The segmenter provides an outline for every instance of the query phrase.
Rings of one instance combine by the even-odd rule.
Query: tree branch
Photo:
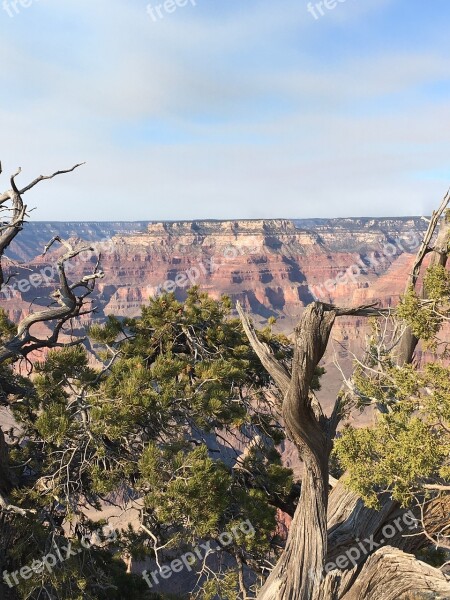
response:
[[[285,366],[280,363],[274,356],[268,345],[260,341],[255,330],[246,314],[243,310],[239,302],[237,302],[236,307],[241,319],[242,325],[249,341],[253,349],[259,358],[264,367],[273,379],[280,390],[284,395],[287,391],[291,380],[290,374]]]
[[[57,171],[51,175],[47,176],[41,175],[29,184],[20,190],[19,194],[23,194],[28,191],[34,187],[39,183],[44,180],[49,180],[53,178],[62,174],[67,174],[73,172],[72,171],[87,163],[83,162],[75,165],[71,168],[66,170],[61,170]]]
[[[72,285],[68,283],[65,270],[65,263],[83,252],[92,251],[92,247],[86,246],[74,248],[67,241],[55,236],[47,246],[44,253],[58,240],[67,250],[65,254],[58,259],[57,264],[60,282],[60,287],[52,295],[59,305],[58,307],[48,308],[29,315],[18,324],[16,336],[0,349],[0,363],[14,356],[20,355],[25,356],[34,350],[46,347],[67,346],[58,343],[58,338],[64,324],[69,320],[80,315],[81,310],[84,304],[84,299],[93,291],[96,280],[104,277],[104,273],[99,267],[98,261],[93,273],[84,277],[78,282]],[[31,327],[37,323],[54,321],[58,321],[51,336],[44,340],[37,339],[30,334]],[[74,289],[82,287],[88,291],[80,296],[76,295]],[[71,341],[68,345],[74,345]],[[80,343],[79,339],[75,343]]]

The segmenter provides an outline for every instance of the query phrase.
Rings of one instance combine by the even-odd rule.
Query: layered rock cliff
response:
[[[73,261],[72,277],[89,271],[89,263],[96,259],[95,254],[101,252],[105,279],[99,283],[97,291],[98,318],[111,314],[134,317],[151,296],[164,290],[173,291],[181,300],[191,285],[197,284],[217,298],[224,293],[239,300],[260,320],[273,316],[279,317],[281,328],[288,330],[305,305],[317,298],[342,304],[379,300],[384,304],[393,304],[403,288],[405,276],[427,222],[419,218],[367,219],[210,221],[147,223],[29,223],[7,252],[13,261],[9,270],[19,273],[0,297],[0,302],[15,320],[28,310],[29,303],[39,296],[45,297],[57,277],[53,266],[58,254],[57,249],[44,257],[40,256],[45,245],[54,235],[90,240],[96,252]],[[41,280],[27,285],[32,271],[42,274]]]
[[[55,285],[58,248],[41,257],[43,247],[54,236],[88,240],[96,251],[73,260],[70,276],[75,278],[88,273],[100,252],[106,277],[98,283],[95,299],[97,310],[95,317],[101,319],[107,315],[136,316],[150,297],[164,290],[173,292],[183,300],[189,287],[195,283],[215,297],[226,294],[241,302],[260,324],[272,315],[278,318],[278,327],[287,333],[291,331],[305,305],[317,298],[345,306],[379,300],[382,305],[395,304],[402,289],[427,222],[421,218],[355,219],[212,221],[115,223],[29,223],[7,251],[12,260],[9,266],[10,273],[18,273],[0,295],[0,303],[15,321],[43,304]],[[361,345],[366,329],[365,320],[339,319],[333,333],[336,355],[345,362]],[[87,322],[78,324],[81,329]]]

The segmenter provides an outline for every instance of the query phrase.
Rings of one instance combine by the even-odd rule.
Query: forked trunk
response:
[[[310,394],[310,385],[316,368],[324,353],[335,318],[341,315],[371,316],[377,311],[369,307],[342,309],[320,303],[315,303],[307,307],[295,332],[294,353],[292,373],[288,373],[283,365],[277,361],[267,346],[260,341],[242,309],[238,307],[244,328],[254,349],[284,395],[283,416],[287,433],[297,447],[304,466],[301,496],[291,525],[285,550],[257,596],[258,600],[394,600],[413,590],[421,594],[433,590],[435,599],[450,599],[450,583],[440,571],[422,563],[397,548],[383,547],[360,557],[353,566],[331,568],[328,563],[343,557],[362,536],[381,541],[382,527],[400,516],[403,511],[388,497],[382,500],[382,509],[378,511],[368,509],[357,496],[339,483],[332,495],[327,523],[329,488],[328,463],[333,441],[342,410],[341,399],[337,401],[331,418],[326,417],[316,399]],[[390,542],[409,551],[419,542],[412,542],[400,532]]]

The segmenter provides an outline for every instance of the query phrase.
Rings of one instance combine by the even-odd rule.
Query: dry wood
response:
[[[450,584],[440,571],[421,563],[401,549],[414,549],[425,542],[423,536],[404,536],[400,530],[390,542],[399,548],[384,547],[361,557],[357,566],[325,574],[325,563],[346,553],[361,538],[380,539],[383,526],[403,515],[404,511],[386,495],[382,500],[382,509],[378,511],[366,508],[360,498],[339,482],[335,485],[329,500],[329,482],[328,464],[336,429],[342,415],[342,393],[337,400],[331,417],[327,418],[320,407],[315,405],[310,392],[311,383],[316,369],[326,349],[335,318],[345,315],[363,316],[390,315],[390,309],[379,310],[374,305],[351,308],[341,308],[327,304],[316,302],[306,307],[294,334],[294,354],[291,373],[274,357],[268,346],[260,341],[248,318],[238,304],[238,309],[244,329],[252,347],[284,396],[282,407],[282,413],[287,434],[297,447],[304,469],[300,499],[290,529],[285,549],[258,595],[258,600],[352,600],[364,598],[375,600],[391,600],[411,590],[436,592],[438,598],[450,598]],[[422,263],[437,224],[450,198],[448,194],[439,210],[434,214],[424,241],[419,251],[410,281],[417,281]],[[438,239],[435,252],[441,262],[446,254],[439,245],[441,240],[447,239],[443,233]]]

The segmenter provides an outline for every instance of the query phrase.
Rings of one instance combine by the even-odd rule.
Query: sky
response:
[[[0,156],[3,166],[0,191],[9,187],[8,175],[21,165],[20,183],[85,160],[86,164],[72,174],[43,183],[24,197],[36,221],[77,221],[283,218],[425,215],[438,205],[450,184],[450,3],[446,0],[327,0],[328,8],[318,0],[150,0],[53,0],[0,0]]]

